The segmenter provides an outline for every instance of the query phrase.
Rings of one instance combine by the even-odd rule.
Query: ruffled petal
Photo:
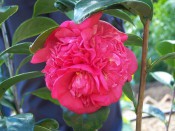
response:
[[[92,15],[80,24],[79,25],[80,30],[81,29],[85,29],[91,27],[95,25],[99,22],[100,17],[102,16],[102,12],[98,12],[98,13]]]
[[[33,55],[31,62],[31,63],[36,64],[37,63],[41,63],[47,61],[48,57],[49,59],[50,53],[50,52],[48,48],[43,48],[39,50]]]
[[[113,103],[117,102],[120,98],[122,93],[122,88],[118,86],[118,87],[115,88],[110,91],[110,93],[102,94],[93,94],[91,97],[95,103],[101,106],[108,106]]]
[[[75,73],[76,72],[67,72],[69,73],[65,73],[62,77],[58,78],[54,84],[54,86],[52,92],[52,97],[59,100],[60,104],[72,111],[78,114],[89,113],[91,113],[98,110],[101,107],[99,106],[91,106],[87,107],[83,105],[82,100],[77,97],[74,96],[70,91],[69,87],[71,86],[70,84]]]
[[[132,76],[136,71],[138,67],[137,60],[137,59],[134,53],[129,49],[125,47],[125,48],[127,52],[127,56],[129,60],[129,65],[128,68],[129,66],[128,71]]]

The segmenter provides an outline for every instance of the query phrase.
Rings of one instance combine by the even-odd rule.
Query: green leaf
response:
[[[72,11],[69,11],[64,14],[68,15],[66,16],[72,20],[74,19],[74,10],[70,10]]]
[[[55,5],[55,7],[62,11],[63,12],[68,12],[72,10],[74,10],[75,6],[80,0],[56,0]]]
[[[43,88],[41,88],[34,91],[31,93],[34,95],[45,100],[49,100],[51,102],[57,105],[60,105],[59,102],[51,97],[51,92],[45,87]]]
[[[57,121],[53,119],[42,119],[42,120],[36,123],[36,125],[47,128],[47,129],[54,130],[58,130],[59,129],[59,125]]]
[[[15,106],[14,101],[10,101],[7,99],[3,97],[0,101],[0,104],[13,110],[13,111],[17,111],[16,110]]]
[[[32,94],[30,93],[32,92],[27,92],[23,94],[20,102],[19,106],[21,109],[24,102],[25,97]]]
[[[6,119],[6,123],[8,131],[13,131],[11,130],[16,131],[25,131],[23,130],[28,131],[33,131],[34,125],[34,118],[32,114],[30,113],[25,113],[27,114],[22,114],[14,116],[7,117]]]
[[[69,18],[73,20],[74,18],[74,11],[75,5],[81,0],[56,0],[55,5],[55,7],[59,9],[61,11],[65,13]]]
[[[38,35],[48,29],[59,25],[56,22],[49,18],[45,17],[34,17],[36,18],[32,18],[27,20],[20,25],[16,30],[13,37],[13,44],[17,44],[16,43],[25,39],[30,38],[34,36]]]
[[[25,43],[20,43],[16,45],[14,45],[8,48],[2,52],[1,51],[0,56],[1,58],[4,54],[8,53],[23,54],[31,54],[29,50],[29,46],[33,43],[29,42],[23,42]]]
[[[103,11],[109,9],[120,9],[127,10],[132,13],[139,15],[143,23],[145,23],[145,20],[148,19],[152,19],[153,10],[153,6],[151,0],[110,0],[112,1],[104,0],[83,0],[79,2],[75,5],[74,16],[74,21],[78,23],[80,23],[81,22],[92,14],[99,11]]]
[[[35,125],[34,130],[35,131],[53,131],[46,128],[41,126]]]
[[[45,41],[47,38],[52,32],[52,31],[56,29],[58,27],[54,27],[52,28],[51,28],[47,30],[38,36],[30,47],[30,51],[33,53],[34,53],[38,50],[42,48],[43,48]]]
[[[174,80],[173,76],[170,74],[166,72],[158,71],[156,72],[152,72],[149,74],[153,75],[151,76],[161,83],[166,85],[170,87],[171,88],[173,88],[173,85],[175,81]]]
[[[34,118],[32,114],[30,113],[24,113],[26,114],[21,114],[13,116],[1,118],[0,121],[0,130],[3,131],[33,131],[34,125]]]
[[[171,59],[169,60],[173,59],[174,62],[175,56],[175,52],[171,53],[169,53],[164,55],[157,59],[150,65],[149,65],[147,70],[149,71],[157,64],[163,61],[167,60]]]
[[[165,115],[160,109],[148,104],[144,104],[143,107],[143,112],[155,117],[162,121],[166,126],[167,123]]]
[[[110,111],[109,107],[104,107],[102,108],[96,112],[95,112],[91,114],[85,114],[79,115],[72,112],[64,108],[63,109],[63,117],[65,121],[69,126],[73,127],[74,131],[96,131],[94,130],[99,129],[108,117],[108,115]]]
[[[23,65],[24,65],[30,61],[32,57],[32,55],[30,55],[28,56],[22,60],[16,70],[16,76],[19,72],[19,71]]]
[[[6,6],[0,7],[0,26],[4,21],[5,23],[5,19],[6,20],[11,16],[18,10],[18,6],[14,5],[15,6]]]
[[[23,80],[25,80],[35,78],[42,76],[44,75],[40,72],[38,71],[32,71],[34,72],[29,72],[20,74],[7,79],[0,83],[0,99],[1,99],[5,92],[13,85]]]
[[[58,11],[58,9],[54,6],[55,0],[37,0],[34,6],[34,9],[33,16],[37,16],[43,14],[50,13]]]
[[[163,56],[169,53],[171,53],[175,52],[175,40],[166,40],[164,41],[163,41],[157,44],[156,47],[157,50],[161,56]],[[173,59],[165,61],[167,64],[173,68],[175,68],[175,60]]]
[[[0,118],[0,131],[7,131],[6,122],[5,120],[1,118],[1,115]]]
[[[142,38],[136,35],[132,34],[126,34],[128,35],[128,39],[124,44],[128,46],[142,46],[143,40]]]
[[[4,59],[0,58],[0,65],[1,67],[4,62],[5,62]]]
[[[111,9],[109,10],[105,10],[104,13],[111,15],[115,17],[117,17],[124,20],[130,22],[133,26],[134,24],[132,20],[128,14],[121,10],[117,9]]]
[[[134,94],[131,86],[130,83],[125,83],[124,88],[123,86],[123,91],[126,96],[132,101],[135,108],[135,112],[137,108],[137,102],[135,96],[134,98]]]
[[[153,5],[152,0],[125,0],[128,1],[123,4],[122,5],[130,12],[136,15],[139,15],[141,20],[144,26],[144,23],[145,25],[147,19],[148,19],[152,20],[153,14]]]

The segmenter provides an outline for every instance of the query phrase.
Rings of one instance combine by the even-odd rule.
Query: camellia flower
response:
[[[46,65],[42,72],[45,73],[45,78],[46,84],[50,91],[53,98],[58,100],[61,105],[78,114],[89,113],[95,112],[99,109],[104,106],[108,106],[113,103],[117,102],[121,96],[122,92],[122,88],[126,81],[130,81],[137,68],[137,61],[135,56],[130,49],[126,48],[123,43],[127,40],[127,35],[119,31],[114,27],[108,23],[100,20],[102,13],[98,13],[93,15],[80,24],[76,24],[72,21],[67,21],[61,24],[57,29],[53,31],[47,39],[45,43],[43,48],[37,51],[34,55],[31,62],[34,63],[46,62]]]

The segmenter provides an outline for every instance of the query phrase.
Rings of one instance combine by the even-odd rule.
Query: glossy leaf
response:
[[[157,64],[163,61],[172,60],[174,61],[175,57],[175,52],[171,53],[169,53],[164,55],[157,59],[150,65],[148,67],[148,71],[149,71]]]
[[[6,20],[11,16],[18,10],[18,6],[14,5],[15,6],[6,6],[0,7],[0,26],[4,21],[5,23],[5,19]]]
[[[136,35],[132,34],[126,34],[128,35],[128,39],[124,44],[128,46],[142,46],[143,40],[142,38]]]
[[[32,18],[27,20],[20,25],[16,30],[13,37],[13,44],[15,44],[25,39],[30,38],[34,36],[38,35],[46,30],[48,30],[48,29],[59,25],[56,22],[49,18],[45,17],[34,17],[36,18]]]
[[[55,7],[62,11],[63,12],[67,12],[73,10],[74,10],[75,6],[80,0],[56,0],[55,5]]]
[[[32,55],[30,55],[28,56],[22,60],[16,70],[16,74],[15,72],[16,76],[18,74],[20,69],[21,69],[21,67],[27,63],[32,59]]]
[[[37,16],[43,14],[50,13],[58,11],[58,9],[54,6],[55,0],[37,0],[34,6],[34,9],[33,16]]]
[[[0,58],[0,65],[1,67],[4,62],[5,62],[4,59]]]
[[[0,131],[7,131],[6,122],[5,120],[1,118],[1,115],[0,118]]]
[[[164,124],[168,124],[167,123],[165,115],[160,109],[148,104],[144,104],[143,107],[143,112],[155,117],[162,121]]]
[[[32,114],[28,113],[24,114],[23,114],[7,117],[6,117],[2,119],[0,119],[0,130],[3,131],[33,131],[34,125],[34,118]]]
[[[127,21],[133,25],[134,25],[133,21],[132,20],[128,14],[121,10],[117,9],[112,9],[108,10],[105,10],[104,13],[107,14],[111,15],[115,17],[117,17],[126,21]]]
[[[33,131],[34,125],[34,118],[32,114],[28,113],[24,114],[22,114],[14,116],[9,117],[8,116],[6,120],[7,128],[9,131],[12,130],[21,131],[19,130],[23,131],[21,130],[29,131]]]
[[[170,87],[171,88],[173,88],[173,85],[175,81],[174,80],[173,76],[170,74],[166,72],[158,71],[156,72],[152,72],[149,74],[153,75],[151,76],[161,83],[166,85]]]
[[[46,128],[41,126],[35,125],[34,130],[35,131],[52,131],[54,130],[50,130]]]
[[[166,55],[166,54],[175,52],[175,40],[167,40],[163,41],[157,44],[156,47],[157,50],[161,56]],[[175,68],[175,59],[173,59],[165,61],[167,64],[173,68]]]
[[[69,19],[73,20],[74,18],[74,10],[70,10],[72,11],[69,11],[65,13]]]
[[[5,92],[13,85],[23,80],[25,80],[35,78],[42,76],[44,75],[40,72],[38,71],[32,71],[34,72],[29,72],[20,74],[7,79],[0,83],[0,99],[1,99]]]
[[[20,43],[16,45],[14,45],[8,48],[2,52],[0,53],[0,57],[3,57],[1,56],[7,53],[23,54],[31,54],[29,50],[29,46],[33,43],[29,42],[23,42],[25,43]]]
[[[11,109],[11,110],[16,111],[16,110],[15,106],[14,101],[11,101],[3,97],[0,101],[0,104]]]
[[[152,14],[153,6],[151,0],[113,0],[109,1],[105,0],[83,0],[79,2],[78,2],[75,7],[74,17],[74,21],[78,23],[80,23],[81,22],[92,14],[96,12],[105,10],[110,9],[122,9],[127,10],[132,13],[139,15],[143,23],[145,23],[145,20],[148,19],[152,19]]]
[[[59,125],[57,121],[53,119],[45,119],[41,120],[35,124],[37,125],[51,130],[58,130],[59,129]]]
[[[52,31],[56,29],[58,27],[54,27],[52,28],[51,28],[47,30],[38,36],[30,47],[30,51],[33,53],[34,53],[38,50],[42,48],[43,48],[45,41],[49,35],[50,35]]]
[[[137,102],[135,97],[131,86],[130,83],[125,83],[124,88],[123,86],[123,91],[126,96],[132,101],[136,111],[137,107]]]
[[[21,100],[19,104],[19,107],[22,108],[24,101],[25,97],[32,94],[30,93],[32,92],[27,92],[23,94]]]
[[[55,7],[59,9],[61,11],[65,13],[69,18],[73,20],[74,18],[74,11],[75,5],[81,0],[56,0],[55,5]]]
[[[51,92],[45,87],[43,88],[41,88],[34,91],[31,93],[34,95],[45,100],[49,100],[51,102],[57,105],[60,105],[59,102],[51,97]]]
[[[79,115],[72,112],[64,108],[63,109],[63,117],[65,121],[69,126],[73,127],[74,131],[92,131],[90,130],[95,131],[97,129],[99,129],[108,117],[108,115],[110,111],[109,107],[104,107],[102,108],[96,112],[95,112],[91,114],[85,114]]]

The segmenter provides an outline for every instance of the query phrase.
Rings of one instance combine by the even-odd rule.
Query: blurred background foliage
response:
[[[175,1],[173,0],[154,0],[154,13],[153,18],[151,22],[150,29],[149,43],[148,56],[148,60],[150,57],[152,62],[153,61],[157,58],[159,57],[158,53],[156,50],[156,44],[163,40],[175,40],[175,23],[174,25],[175,19],[175,13],[174,15],[175,9]],[[139,19],[139,17],[132,16],[133,21],[135,25],[136,26],[134,26],[127,22],[125,22],[125,29],[126,33],[130,33],[135,34],[141,37],[143,36],[143,25]],[[153,71],[165,71],[169,72],[170,69],[169,68],[166,64],[162,62],[154,67],[152,70]],[[132,49],[135,53],[138,59],[139,65],[141,62],[141,47],[132,47]],[[139,82],[140,66],[136,74],[135,75],[135,80],[136,84],[139,83]],[[149,74],[147,80],[152,83],[153,79]]]

